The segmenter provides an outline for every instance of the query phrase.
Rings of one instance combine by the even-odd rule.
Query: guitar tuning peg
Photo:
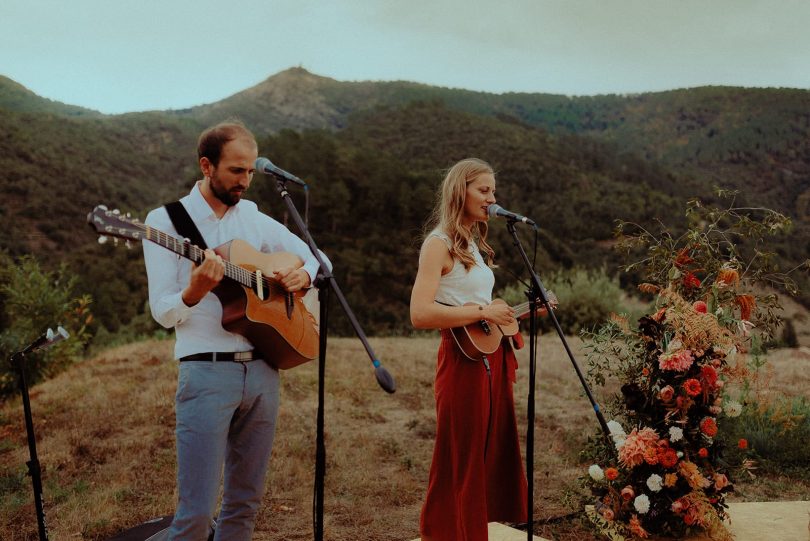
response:
[[[121,214],[119,209],[115,209],[111,212],[115,215],[119,215]]]
[[[117,237],[115,237],[114,236],[113,241],[114,246],[117,246],[119,242]]]
[[[98,208],[104,211],[106,211],[109,209],[106,206],[106,205],[101,204],[103,205],[98,205]]]
[[[132,248],[132,244],[130,240],[128,238],[125,242],[125,246],[127,249],[131,249]]]
[[[108,240],[108,237],[103,235],[100,235],[98,238],[98,243],[104,245],[102,244],[106,244]]]

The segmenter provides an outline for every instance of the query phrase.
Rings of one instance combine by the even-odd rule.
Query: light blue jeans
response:
[[[247,541],[251,539],[257,513],[264,491],[264,484],[274,436],[279,402],[279,373],[261,359],[245,363],[229,362],[188,361],[180,363],[175,408],[176,412],[177,480],[179,499],[169,536],[170,540],[205,541],[209,536],[221,479],[223,484],[223,497],[214,540]]]

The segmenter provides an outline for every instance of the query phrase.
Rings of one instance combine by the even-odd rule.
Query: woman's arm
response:
[[[484,319],[499,325],[505,325],[514,321],[513,310],[505,304],[488,305],[480,307],[476,305],[453,307],[441,305],[435,302],[435,295],[442,275],[450,271],[453,261],[446,244],[440,238],[432,237],[425,242],[420,255],[419,266],[412,292],[410,306],[411,321],[414,327],[420,329],[439,329],[463,326]]]

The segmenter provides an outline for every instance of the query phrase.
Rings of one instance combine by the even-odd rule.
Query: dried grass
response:
[[[104,539],[148,519],[173,513],[175,464],[173,402],[178,364],[172,361],[172,341],[152,341],[111,349],[30,390],[39,456],[44,471],[46,510],[51,539]],[[329,338],[325,413],[327,462],[325,493],[325,540],[409,540],[418,536],[418,517],[426,485],[435,428],[433,381],[438,335],[420,337],[373,339],[372,346],[397,381],[397,392],[389,396],[378,387],[371,366],[358,339]],[[594,537],[572,516],[581,510],[566,495],[578,493],[577,477],[584,471],[577,454],[583,440],[599,429],[593,410],[557,337],[545,334],[540,340],[537,377],[535,451],[535,532],[548,538],[585,541]],[[313,538],[312,496],[317,398],[317,364],[311,363],[283,373],[282,402],[265,499],[257,524],[255,540],[301,540]],[[0,408],[0,482],[11,487],[0,498],[0,539],[11,541],[36,539],[36,521],[29,478],[23,476],[28,455],[21,402],[14,399]],[[810,357],[795,358],[787,352],[775,361],[786,374],[775,377],[781,392],[805,394]],[[517,355],[521,364],[515,389],[519,424],[525,434],[528,384],[528,347]],[[578,339],[569,339],[578,359],[584,359]]]

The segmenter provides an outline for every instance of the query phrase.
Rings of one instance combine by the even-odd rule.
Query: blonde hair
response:
[[[475,265],[475,260],[470,251],[470,243],[477,242],[479,248],[486,256],[487,265],[494,268],[494,251],[486,241],[488,227],[486,222],[475,222],[471,228],[463,224],[463,220],[467,186],[483,174],[495,174],[493,168],[485,161],[475,158],[468,158],[460,161],[448,169],[439,190],[436,206],[428,223],[427,233],[436,227],[449,236],[451,244],[449,251],[451,256],[462,263],[467,271]]]

